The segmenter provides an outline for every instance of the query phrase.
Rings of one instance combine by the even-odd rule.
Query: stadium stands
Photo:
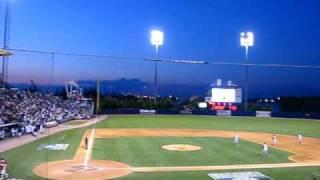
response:
[[[65,100],[60,97],[55,96],[51,94],[45,94],[37,92],[32,92],[24,91],[16,89],[6,89],[2,88],[0,91],[0,139],[1,139],[7,136],[18,136],[28,132],[41,131],[46,122],[51,122],[56,121],[57,123],[61,123],[69,120],[78,119],[89,119],[92,115],[92,105],[89,101],[73,100]]]

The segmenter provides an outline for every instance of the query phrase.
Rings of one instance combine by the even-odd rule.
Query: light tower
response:
[[[159,47],[163,45],[164,37],[164,35],[162,31],[158,30],[152,30],[151,33],[151,44],[155,46],[155,51],[156,49],[155,56],[155,66],[154,83],[154,100],[155,106],[157,102],[158,88],[158,59],[157,61],[158,55]]]
[[[10,11],[9,0],[5,0],[5,9],[4,26],[4,30],[3,45],[3,49],[6,50],[9,48],[10,34]],[[6,82],[7,84],[8,78],[8,64],[9,56],[3,56],[3,58],[1,70],[1,75],[0,79],[1,87],[5,87]]]
[[[249,110],[248,109],[248,55],[249,47],[252,47],[254,44],[254,36],[253,32],[241,32],[240,37],[240,45],[244,47],[245,47],[245,111]]]

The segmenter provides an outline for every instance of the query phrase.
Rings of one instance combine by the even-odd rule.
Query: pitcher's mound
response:
[[[69,160],[63,160],[65,161],[60,161],[45,163],[39,165],[34,168],[33,171],[36,175],[49,179],[57,179],[61,180],[68,179],[86,180],[91,179],[89,180],[102,179],[110,179],[128,175],[131,171],[129,165],[122,163],[113,161],[101,160],[90,160],[87,167],[83,165],[83,161]]]
[[[171,145],[166,145],[162,146],[162,148],[170,151],[194,151],[202,149],[200,148],[202,147],[192,145],[182,144],[173,144]]]

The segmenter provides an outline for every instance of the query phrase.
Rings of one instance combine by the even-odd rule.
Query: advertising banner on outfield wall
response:
[[[192,115],[192,111],[185,110],[181,110],[180,113],[180,114],[185,115]]]
[[[232,114],[230,110],[217,110],[216,113],[217,116],[231,116]]]
[[[256,111],[256,117],[271,117],[271,112],[269,111]]]
[[[156,110],[150,110],[140,109],[139,112],[140,114],[147,115],[152,115],[156,114]]]

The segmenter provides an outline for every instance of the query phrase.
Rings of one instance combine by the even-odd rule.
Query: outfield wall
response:
[[[298,112],[294,113],[280,112],[271,112],[271,117],[280,118],[292,118],[313,119],[319,119],[320,121],[320,113],[304,113]],[[103,109],[100,114],[140,114],[140,109]],[[188,115],[187,113],[184,113],[178,110],[156,110],[156,114],[165,115]],[[217,112],[216,111],[206,110],[192,110],[189,115],[208,115],[216,116]],[[236,111],[231,113],[231,116],[243,116],[254,117],[256,116],[256,112],[250,112]]]

